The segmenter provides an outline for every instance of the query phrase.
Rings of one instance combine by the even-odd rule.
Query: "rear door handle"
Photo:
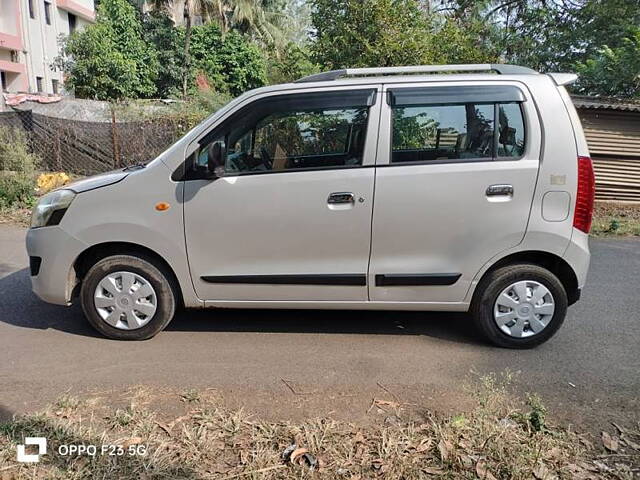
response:
[[[334,192],[329,195],[327,202],[329,205],[342,204],[354,204],[355,200],[354,194],[350,192]]]
[[[497,184],[489,186],[486,190],[486,196],[513,196],[514,192],[513,186],[508,184]]]

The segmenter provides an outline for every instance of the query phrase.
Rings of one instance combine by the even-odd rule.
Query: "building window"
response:
[[[0,71],[0,87],[1,91],[7,91],[7,83],[6,74],[4,71]]]
[[[14,50],[12,50],[10,54],[10,61],[14,63],[19,63],[19,59],[18,52]]]
[[[76,30],[77,22],[77,18],[74,14],[70,13],[68,13],[68,17],[69,31],[70,34],[74,32]]]
[[[59,81],[55,79],[53,79],[52,82],[52,90],[53,94],[58,94],[59,92]]]
[[[44,8],[46,24],[49,25],[51,25],[51,6],[50,2],[45,1],[44,4]]]
[[[35,19],[35,11],[34,7],[33,0],[28,0],[28,6],[29,14],[30,18]]]
[[[37,92],[39,93],[43,92],[43,77],[36,77],[36,82]]]

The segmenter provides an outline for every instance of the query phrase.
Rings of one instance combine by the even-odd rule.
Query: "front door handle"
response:
[[[344,204],[354,204],[355,200],[354,194],[350,192],[334,192],[329,195],[327,202],[329,205]]]
[[[513,196],[514,192],[513,186],[508,184],[497,184],[489,186],[486,190],[486,196]]]

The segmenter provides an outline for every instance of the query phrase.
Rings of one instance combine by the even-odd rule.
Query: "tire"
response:
[[[566,315],[568,303],[566,291],[557,277],[547,269],[533,264],[520,263],[504,266],[490,272],[481,280],[475,292],[471,307],[471,311],[476,328],[493,344],[500,347],[519,349],[531,348],[543,343],[552,337],[562,324]],[[521,302],[516,290],[524,294],[526,299]],[[536,301],[536,295],[543,295],[545,288],[548,294]],[[531,312],[539,312],[534,316]]]
[[[171,281],[171,277],[161,265],[146,257],[129,255],[114,255],[102,259],[93,265],[84,277],[80,293],[82,308],[89,323],[99,332],[108,338],[122,340],[145,340],[151,338],[166,327],[173,317],[176,309],[176,290]],[[150,292],[147,297],[141,298],[136,297]],[[130,283],[132,277],[135,283]]]

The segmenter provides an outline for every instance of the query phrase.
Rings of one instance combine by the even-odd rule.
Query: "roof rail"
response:
[[[425,73],[448,72],[492,71],[502,74],[537,74],[538,72],[529,68],[521,66],[504,64],[455,64],[451,65],[435,65],[413,66],[369,68],[351,68],[328,71],[303,77],[294,82],[298,83],[331,81],[346,77],[397,74],[406,74]]]

